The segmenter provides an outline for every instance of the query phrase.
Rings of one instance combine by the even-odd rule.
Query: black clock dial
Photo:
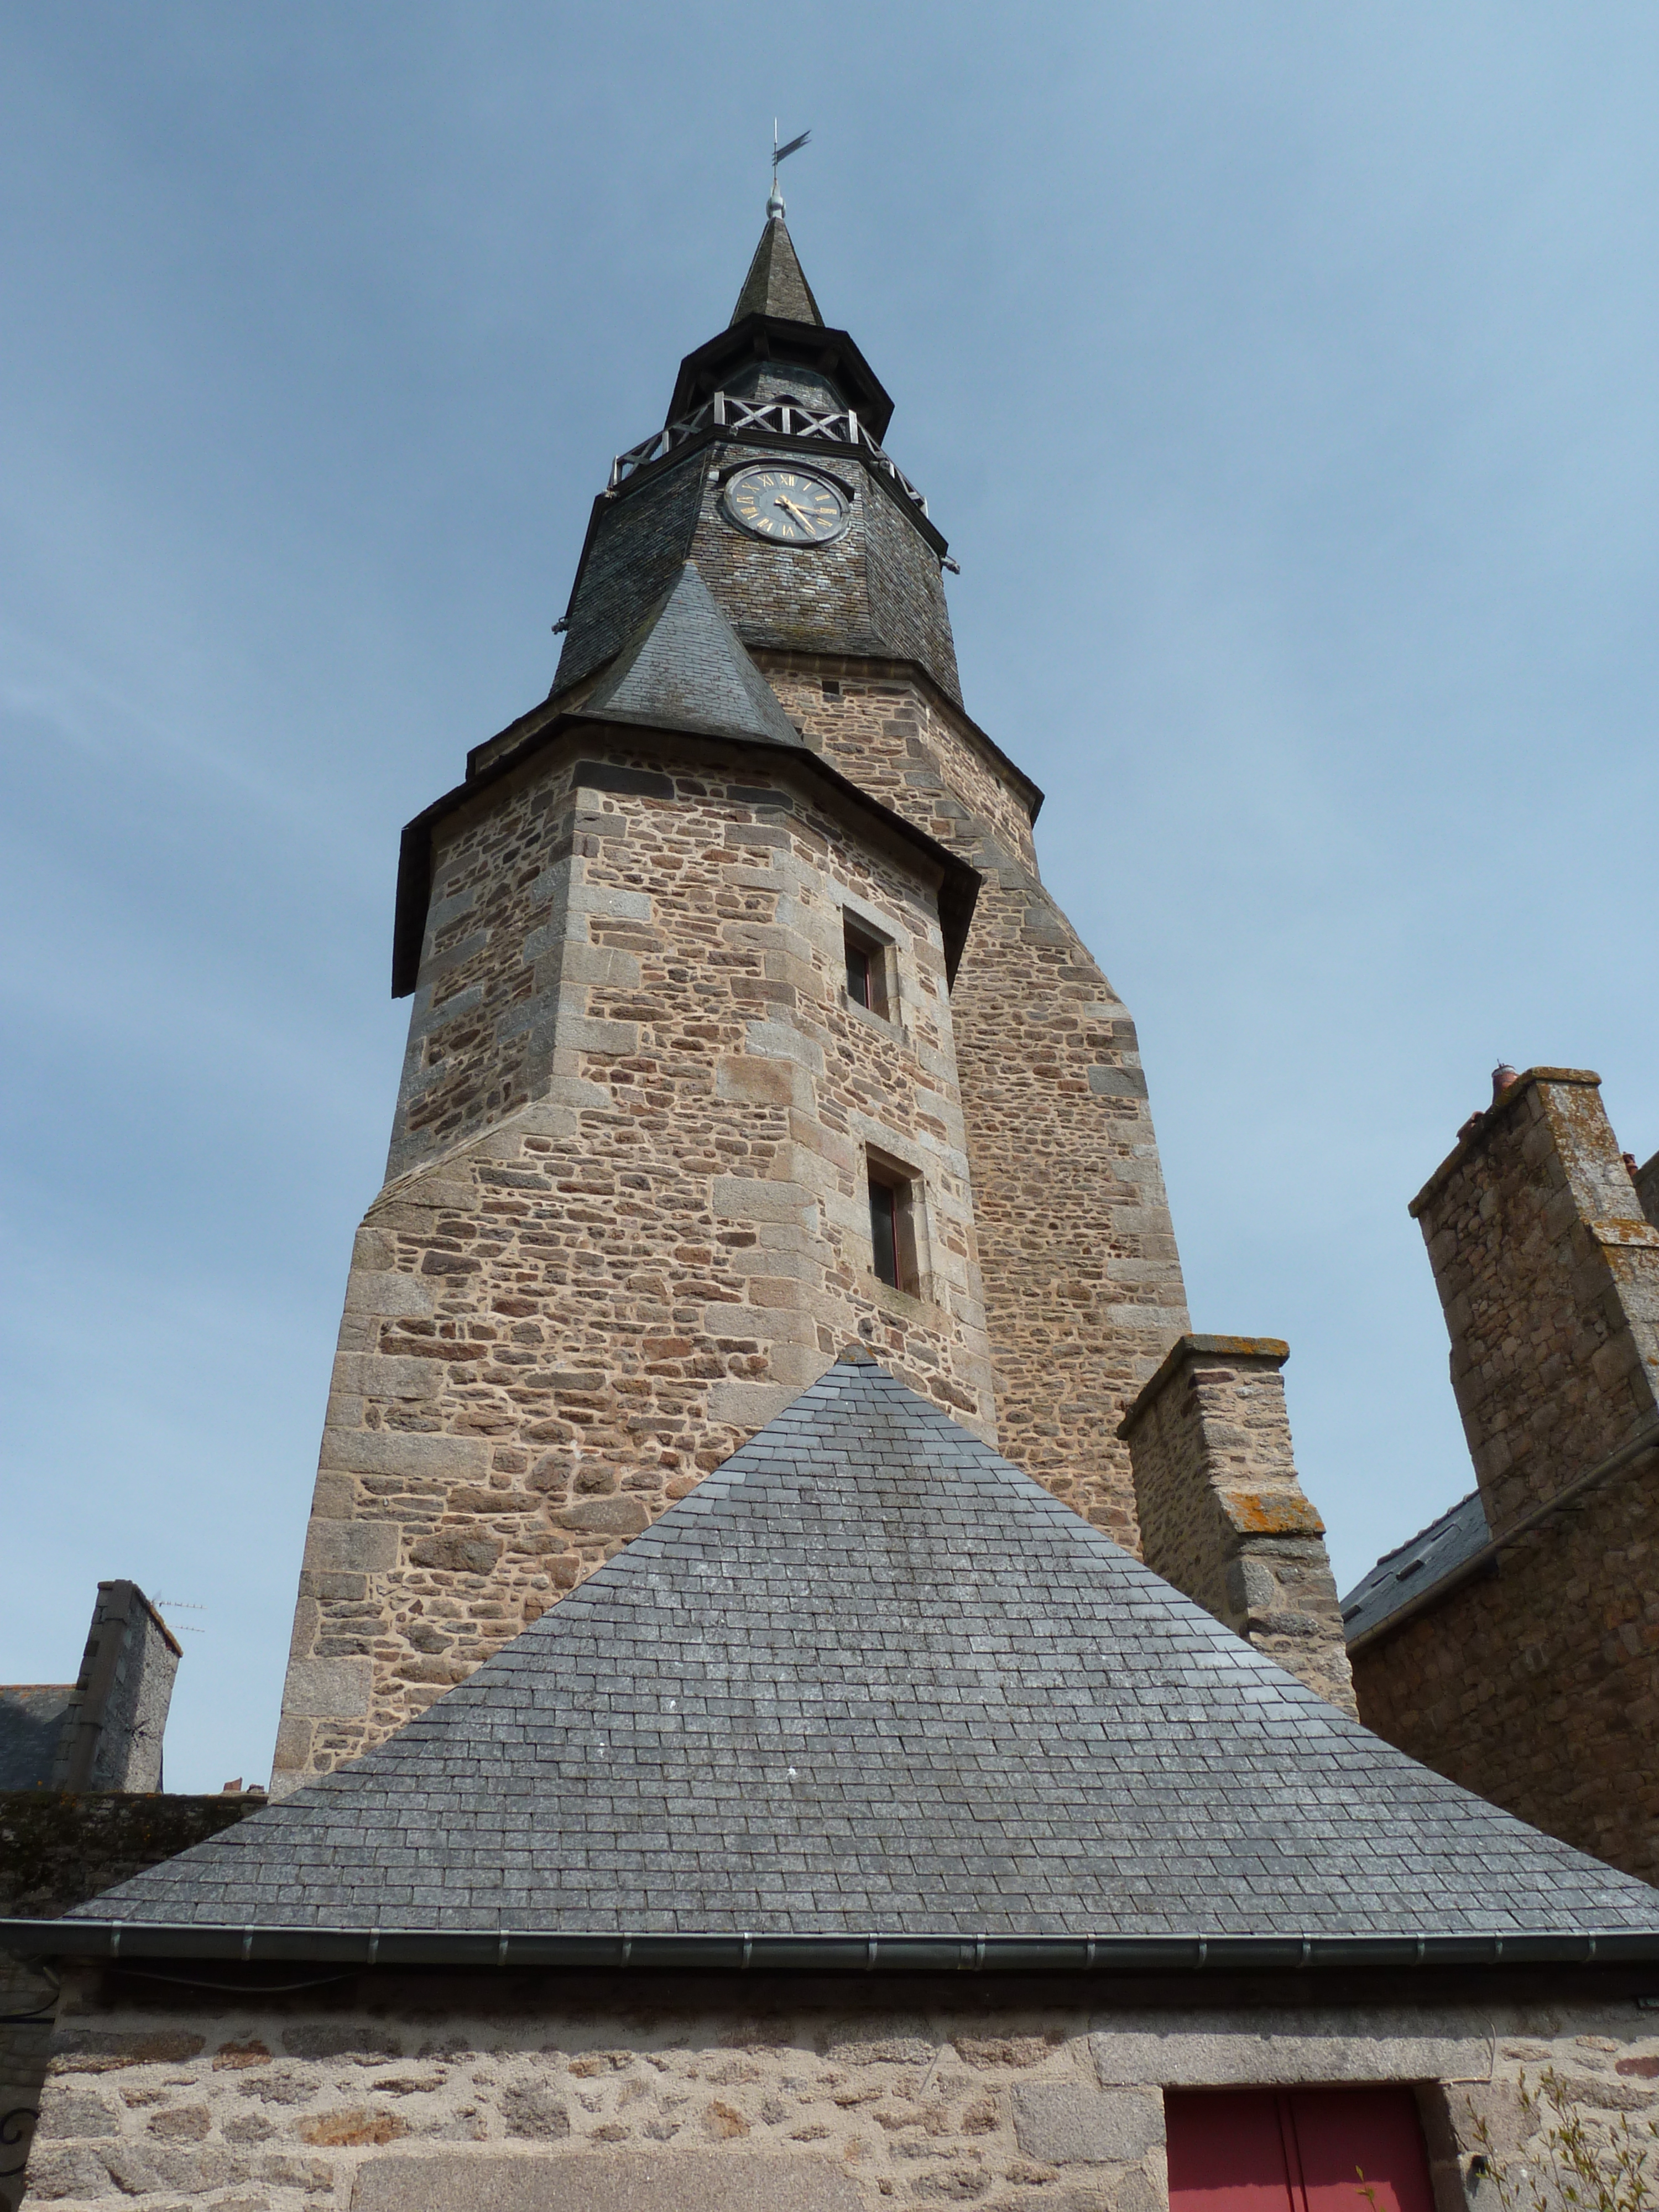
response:
[[[771,544],[798,546],[821,544],[839,535],[846,524],[848,510],[846,496],[829,480],[788,465],[750,466],[731,477],[725,489],[724,501],[728,515],[748,533]]]

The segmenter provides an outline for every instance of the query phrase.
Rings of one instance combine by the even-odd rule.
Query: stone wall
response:
[[[76,1793],[45,1789],[0,1794],[0,1917],[52,1917],[234,1824],[265,1803],[262,1795],[248,1793],[198,1795]]]
[[[155,1607],[131,1580],[100,1581],[81,1667],[61,1729],[51,1781],[54,1787],[74,1790],[145,1793],[157,1791],[162,1784],[164,1731],[181,1649]]]
[[[850,801],[856,823],[829,808],[811,763],[677,740],[672,758],[627,737],[595,762],[593,729],[545,751],[443,823],[388,1182],[358,1236],[326,1424],[272,1783],[280,1790],[368,1747],[428,1705],[690,1488],[821,1373],[845,1342],[860,1340],[905,1381],[994,1442],[994,1417],[933,863]],[[917,1295],[885,1287],[872,1273],[866,1148],[914,1170]],[[845,994],[844,909],[893,940],[897,1000],[882,1020]]]
[[[1659,1883],[1659,1452],[1650,1452],[1501,1552],[1492,1571],[1434,1598],[1427,1609],[1397,1623],[1385,1621],[1350,1649],[1359,1715],[1365,1725],[1419,1760],[1551,1833],[1651,1882]]]
[[[1498,1537],[1659,1417],[1659,1231],[1646,1218],[1601,1101],[1598,1077],[1582,1071],[1539,1068],[1518,1077],[1463,1133],[1458,1145],[1411,1206],[1423,1229],[1451,1339],[1451,1376],[1491,1529]]]
[[[1650,1431],[1659,1415],[1659,1240],[1605,1115],[1595,1076],[1581,1071],[1535,1069],[1507,1084],[1487,1111],[1474,1118],[1412,1208],[1422,1224],[1452,1340],[1451,1374],[1495,1546],[1473,1578],[1461,1574],[1355,1640],[1350,1653],[1361,1720],[1413,1756],[1547,1831],[1649,1881],[1659,1881],[1659,1449],[1598,1476],[1602,1463]]]
[[[1632,1181],[1645,1218],[1659,1228],[1659,1152],[1656,1152],[1636,1172]]]
[[[1120,1431],[1130,1444],[1144,1559],[1149,1566],[1339,1709],[1353,1715],[1354,1698],[1338,1601],[1320,1520],[1296,1475],[1281,1372],[1289,1348],[1279,1340],[1187,1335],[1181,1338],[1126,1415]]]
[[[36,1789],[0,1794],[0,1917],[52,1917],[234,1823],[264,1802],[264,1798],[237,1795],[211,1796],[76,1793]],[[23,2172],[46,2069],[58,1996],[56,1978],[33,1963],[0,1955],[0,2212],[11,2212],[22,2196]]]
[[[125,2199],[148,2210],[208,2201],[264,2212],[332,2207],[563,2212],[876,2212],[879,2206],[981,2205],[986,2212],[1148,2212],[1164,2203],[1164,2087],[1401,2081],[1417,2085],[1442,2212],[1461,2203],[1475,2113],[1486,2115],[1501,2156],[1520,2149],[1529,2130],[1516,2095],[1521,2075],[1553,2062],[1576,2091],[1593,2130],[1659,2103],[1659,2019],[1620,1997],[1547,1988],[1528,1999],[1463,1990],[1291,1999],[1272,1984],[1248,1995],[1114,1988],[1108,1981],[827,1977],[365,1977],[290,1996],[187,1992],[133,1978],[77,1972],[67,1991],[30,2178],[32,2198],[67,2206]]]
[[[1100,1528],[1132,1549],[1138,1544],[1129,1454],[1115,1431],[1124,1410],[1187,1322],[1184,1291],[1133,1024],[1127,1009],[1038,878],[1031,828],[1035,789],[945,698],[908,672],[849,661],[757,654],[791,715],[846,775],[969,859],[985,879],[951,1001],[981,1274],[994,1355],[1000,1449]]]

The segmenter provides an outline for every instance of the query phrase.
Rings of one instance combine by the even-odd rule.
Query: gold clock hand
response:
[[[786,508],[799,520],[801,524],[808,528],[811,526],[813,519],[795,503],[786,496],[780,495],[775,502],[778,507]]]

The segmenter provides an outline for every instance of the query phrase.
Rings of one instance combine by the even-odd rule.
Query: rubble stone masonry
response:
[[[263,1796],[226,1792],[210,1796],[36,1789],[0,1792],[0,1917],[56,1917],[104,1890],[221,1832],[264,1804]],[[0,2212],[13,2212],[24,2194],[24,2166],[47,2063],[58,1992],[58,1978],[42,1960],[0,1954]]]
[[[756,655],[809,745],[860,789],[980,870],[983,886],[953,988],[947,987],[935,863],[784,753],[571,730],[443,823],[386,1186],[360,1231],[342,1330],[272,1779],[278,1792],[370,1747],[457,1681],[737,1448],[854,1338],[1121,1542],[1139,1542],[1121,1414],[1188,1319],[1133,1022],[1040,882],[1031,835],[1036,789],[913,664],[760,651]],[[919,1295],[886,1289],[870,1271],[866,1150],[914,1175]],[[847,999],[841,933],[847,914],[892,945],[898,1000],[884,1021]]]
[[[1451,1371],[1492,1540],[1481,1554],[1355,1639],[1349,1649],[1361,1720],[1413,1757],[1551,1832],[1652,1882],[1659,1876],[1659,1230],[1646,1218],[1590,1073],[1540,1067],[1522,1074],[1473,1121],[1413,1206],[1425,1232],[1452,1341]]]
[[[1659,1454],[1652,1451],[1498,1553],[1484,1573],[1441,1594],[1431,1593],[1426,1610],[1383,1623],[1350,1649],[1359,1715],[1365,1725],[1424,1763],[1549,1832],[1651,1883],[1659,1880]]]
[[[1659,1227],[1659,1152],[1656,1152],[1636,1172],[1633,1182],[1644,1214],[1656,1227]]]
[[[1141,1393],[1121,1427],[1131,1447],[1144,1558],[1148,1565],[1340,1711],[1355,1714],[1354,1694],[1322,1521],[1301,1487],[1295,1468],[1281,1372],[1289,1348],[1279,1340],[1183,1335]]]
[[[939,864],[854,800],[835,802],[814,763],[774,749],[648,738],[589,726],[562,738],[443,823],[387,1183],[358,1233],[328,1411],[272,1784],[280,1792],[377,1742],[453,1685],[733,1451],[854,1340],[993,1443],[995,1422],[937,895]],[[916,1294],[889,1289],[872,1273],[866,1150],[912,1176]],[[844,915],[891,941],[895,995],[885,1019],[845,993]]]
[[[1115,1991],[1108,1984],[811,1977],[609,1976],[357,1976],[300,1996],[171,1991],[133,1978],[77,1971],[70,1976],[29,2178],[31,2200],[65,2207],[130,2202],[146,2212],[210,2203],[252,2212],[396,2212],[416,2204],[441,2212],[877,2212],[877,2208],[974,2203],[990,2212],[1152,2212],[1166,2203],[1164,2087],[1401,2081],[1415,2087],[1439,2206],[1486,2201],[1467,2178],[1480,2121],[1499,2160],[1536,2163],[1518,2086],[1553,2065],[1595,2140],[1659,2108],[1659,2021],[1626,1996],[1430,1997],[1293,1998]]]
[[[986,1310],[994,1365],[1000,1449],[1012,1460],[1131,1550],[1139,1545],[1128,1450],[1116,1433],[1122,1413],[1188,1322],[1185,1295],[1133,1024],[1126,1007],[1040,880],[1031,830],[1036,790],[943,694],[906,665],[760,653],[756,655],[797,725],[849,777],[980,868],[984,882],[951,1001]]]
[[[1411,1206],[1425,1235],[1451,1340],[1451,1377],[1491,1530],[1498,1537],[1659,1417],[1659,1231],[1646,1218],[1600,1098],[1598,1077],[1582,1071],[1537,1068],[1521,1076],[1466,1129],[1459,1144]]]

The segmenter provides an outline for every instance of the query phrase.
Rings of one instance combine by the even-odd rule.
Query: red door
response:
[[[1172,2092],[1166,2093],[1170,2212],[1435,2212],[1414,2094],[1407,2087]]]

